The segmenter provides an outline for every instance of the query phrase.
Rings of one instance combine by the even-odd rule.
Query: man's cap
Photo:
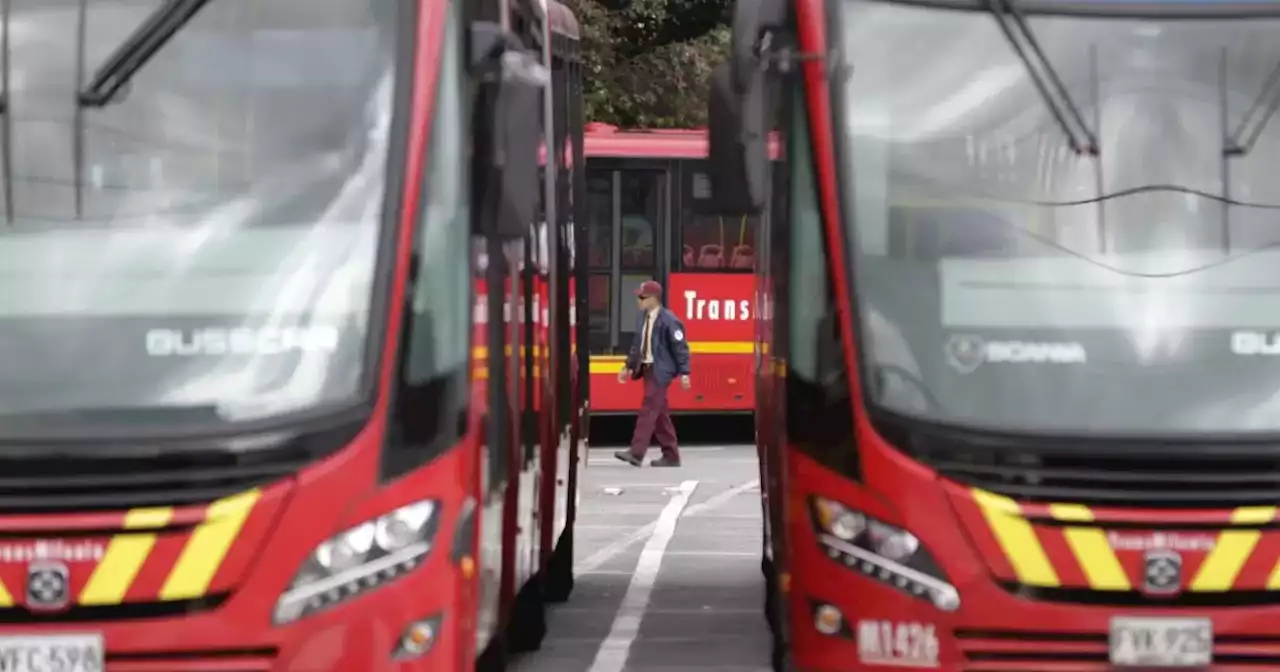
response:
[[[639,297],[654,296],[661,296],[663,292],[663,287],[657,282],[652,280],[648,280],[641,283],[634,293]]]

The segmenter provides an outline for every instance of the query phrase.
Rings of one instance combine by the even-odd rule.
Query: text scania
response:
[[[207,328],[190,330],[174,329],[154,329],[146,332],[146,346],[148,354],[153,357],[186,357],[240,355],[268,356],[296,352],[332,352],[338,350],[339,334],[337,327],[327,326],[308,327],[262,328]]]
[[[988,362],[997,363],[1003,362],[1014,363],[1050,363],[1065,364],[1086,363],[1087,357],[1085,349],[1078,343],[1027,342],[1017,341],[989,341],[985,347],[985,357]]]
[[[685,301],[685,319],[692,320],[715,320],[746,321],[751,319],[750,300],[716,299],[699,298],[696,290],[685,290],[683,293]]]

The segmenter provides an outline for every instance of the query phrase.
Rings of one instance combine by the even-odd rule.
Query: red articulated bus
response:
[[[710,187],[706,176],[707,138],[705,130],[622,130],[606,124],[590,123],[586,133],[589,274],[588,343],[592,380],[591,411],[599,416],[638,409],[643,391],[640,385],[619,385],[615,379],[634,338],[635,303],[634,290],[643,280],[656,279],[665,287],[665,302],[682,320],[695,361],[690,391],[672,387],[670,401],[673,411],[687,413],[746,413],[753,409],[755,280],[758,216],[725,216],[710,207]]]
[[[582,152],[576,24],[563,7],[520,3],[473,17],[477,7],[450,0],[278,0],[267,4],[218,2],[6,4],[0,12],[7,72],[0,80],[0,199],[0,539],[0,668],[12,672],[398,671],[470,669],[539,644],[545,600],[564,599],[572,587],[572,530],[586,381],[572,351],[572,222],[574,179],[557,170],[537,179],[537,145],[552,134]],[[548,300],[536,328],[527,304],[489,333],[484,367],[473,362],[476,246],[507,246],[514,264],[487,267],[491,279],[510,267],[539,280]],[[541,200],[549,251],[530,265],[520,255]],[[546,346],[540,354],[518,349],[531,329]],[[484,385],[480,373],[497,368],[503,385]]]
[[[731,61],[715,71],[710,99],[711,171],[717,207],[726,212],[773,212],[762,224],[766,264],[757,268],[761,362],[756,420],[764,486],[766,605],[776,632],[776,669],[1100,672],[1119,669],[1280,670],[1280,560],[1277,323],[1267,306],[1280,294],[1276,265],[1269,131],[1280,30],[1280,4],[1205,1],[737,0]],[[786,180],[770,181],[764,135],[772,127],[784,134]],[[1240,46],[1255,37],[1269,46],[1255,53]]]

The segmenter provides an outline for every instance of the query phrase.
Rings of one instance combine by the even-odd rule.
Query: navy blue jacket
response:
[[[658,385],[668,385],[677,375],[690,375],[690,352],[682,323],[672,311],[664,307],[659,310],[654,322],[650,338],[654,363],[653,368]],[[640,310],[636,318],[636,330],[626,365],[629,370],[636,371],[643,361],[642,348],[646,314]]]

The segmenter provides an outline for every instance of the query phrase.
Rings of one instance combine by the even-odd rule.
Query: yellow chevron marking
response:
[[[1266,586],[1267,590],[1280,590],[1280,561],[1278,561],[1268,578]]]
[[[991,529],[1021,583],[1034,586],[1055,587],[1061,584],[1059,579],[1031,525],[1022,515],[1017,503],[1011,499],[978,489],[973,489],[972,493]]]
[[[196,528],[163,586],[160,595],[161,600],[190,599],[204,595],[217,570],[261,495],[261,490],[255,489],[220,500],[210,505],[205,522]]]
[[[1064,530],[1064,536],[1092,589],[1111,591],[1131,591],[1129,579],[1101,528],[1089,526],[1066,526]],[[1052,516],[1058,521],[1087,523],[1094,521],[1094,515],[1087,506],[1072,504],[1051,504],[1049,508]]]
[[[90,577],[79,597],[79,603],[83,605],[108,605],[121,603],[156,542],[156,532],[134,532],[114,535],[103,558]],[[172,518],[173,510],[169,507],[133,509],[125,515],[123,527],[127,530],[152,530],[163,528]]]
[[[1256,529],[1245,530],[1225,530],[1220,533],[1215,547],[1205,560],[1190,585],[1190,591],[1211,592],[1219,592],[1229,590],[1234,584],[1240,571],[1255,547],[1261,535],[1261,531]],[[1238,507],[1232,514],[1231,523],[1235,525],[1262,524],[1274,521],[1277,510],[1276,506]]]

